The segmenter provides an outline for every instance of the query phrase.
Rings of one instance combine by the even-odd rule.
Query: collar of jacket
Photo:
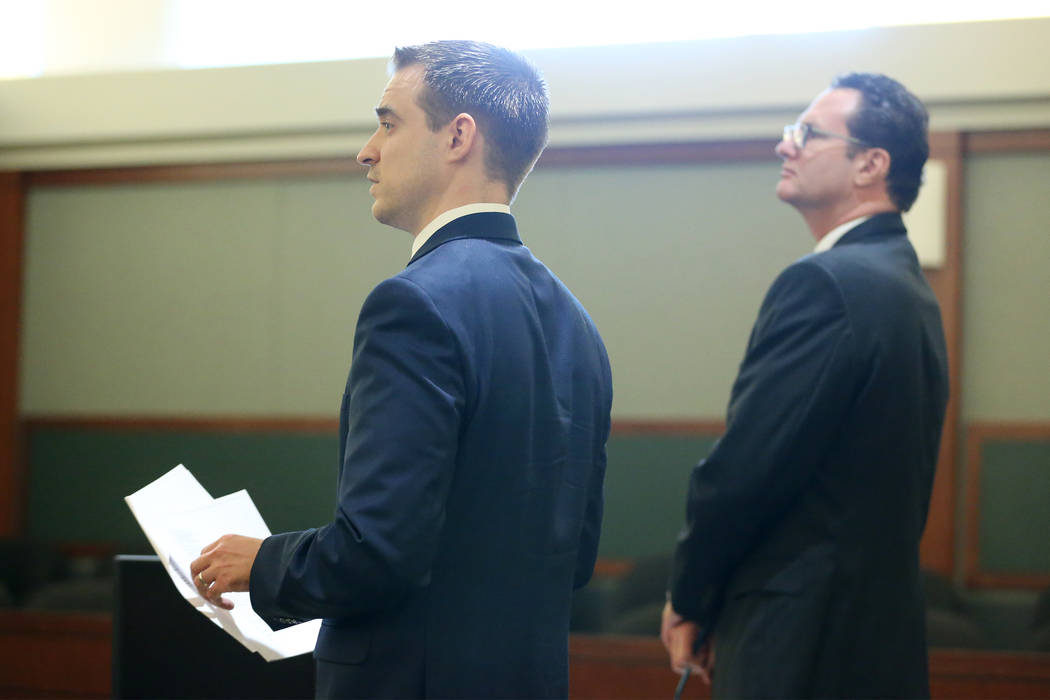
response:
[[[884,238],[907,234],[900,212],[886,212],[874,215],[842,236],[832,248],[873,238]]]
[[[476,238],[502,240],[518,244],[523,244],[517,231],[515,219],[512,215],[499,212],[483,212],[463,216],[453,220],[436,231],[409,261],[409,265],[448,241],[466,238]]]

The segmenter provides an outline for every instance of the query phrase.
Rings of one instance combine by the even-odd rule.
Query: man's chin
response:
[[[397,229],[412,233],[411,229],[402,221],[396,218],[395,213],[381,207],[378,201],[373,203],[372,210],[373,218],[379,223]]]
[[[382,206],[379,200],[375,200],[371,208],[371,213],[376,221],[383,224],[389,225],[389,214]]]
[[[797,193],[795,193],[786,180],[781,179],[776,186],[775,191],[776,196],[782,201],[791,204]]]

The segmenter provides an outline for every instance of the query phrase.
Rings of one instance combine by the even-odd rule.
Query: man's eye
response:
[[[392,127],[393,125],[389,122],[385,121],[381,121],[383,122],[380,122],[380,127],[386,131],[389,131]]]

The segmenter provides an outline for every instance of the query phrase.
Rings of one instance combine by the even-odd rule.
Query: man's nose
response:
[[[378,152],[373,145],[373,138],[370,138],[358,153],[356,161],[363,165],[368,166],[374,165],[378,158]]]
[[[774,150],[777,156],[783,159],[787,159],[797,155],[797,150],[794,144],[784,137],[776,145]]]

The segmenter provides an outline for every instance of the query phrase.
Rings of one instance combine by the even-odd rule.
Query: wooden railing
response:
[[[0,697],[102,698],[111,696],[112,624],[109,615],[5,611],[0,611]],[[570,640],[570,697],[582,699],[599,698],[611,699],[671,697],[678,679],[669,669],[666,654],[657,638],[575,635]],[[931,687],[933,698],[1050,698],[1050,654],[935,649],[930,652]],[[709,698],[709,688],[696,679],[687,686],[685,698]]]

